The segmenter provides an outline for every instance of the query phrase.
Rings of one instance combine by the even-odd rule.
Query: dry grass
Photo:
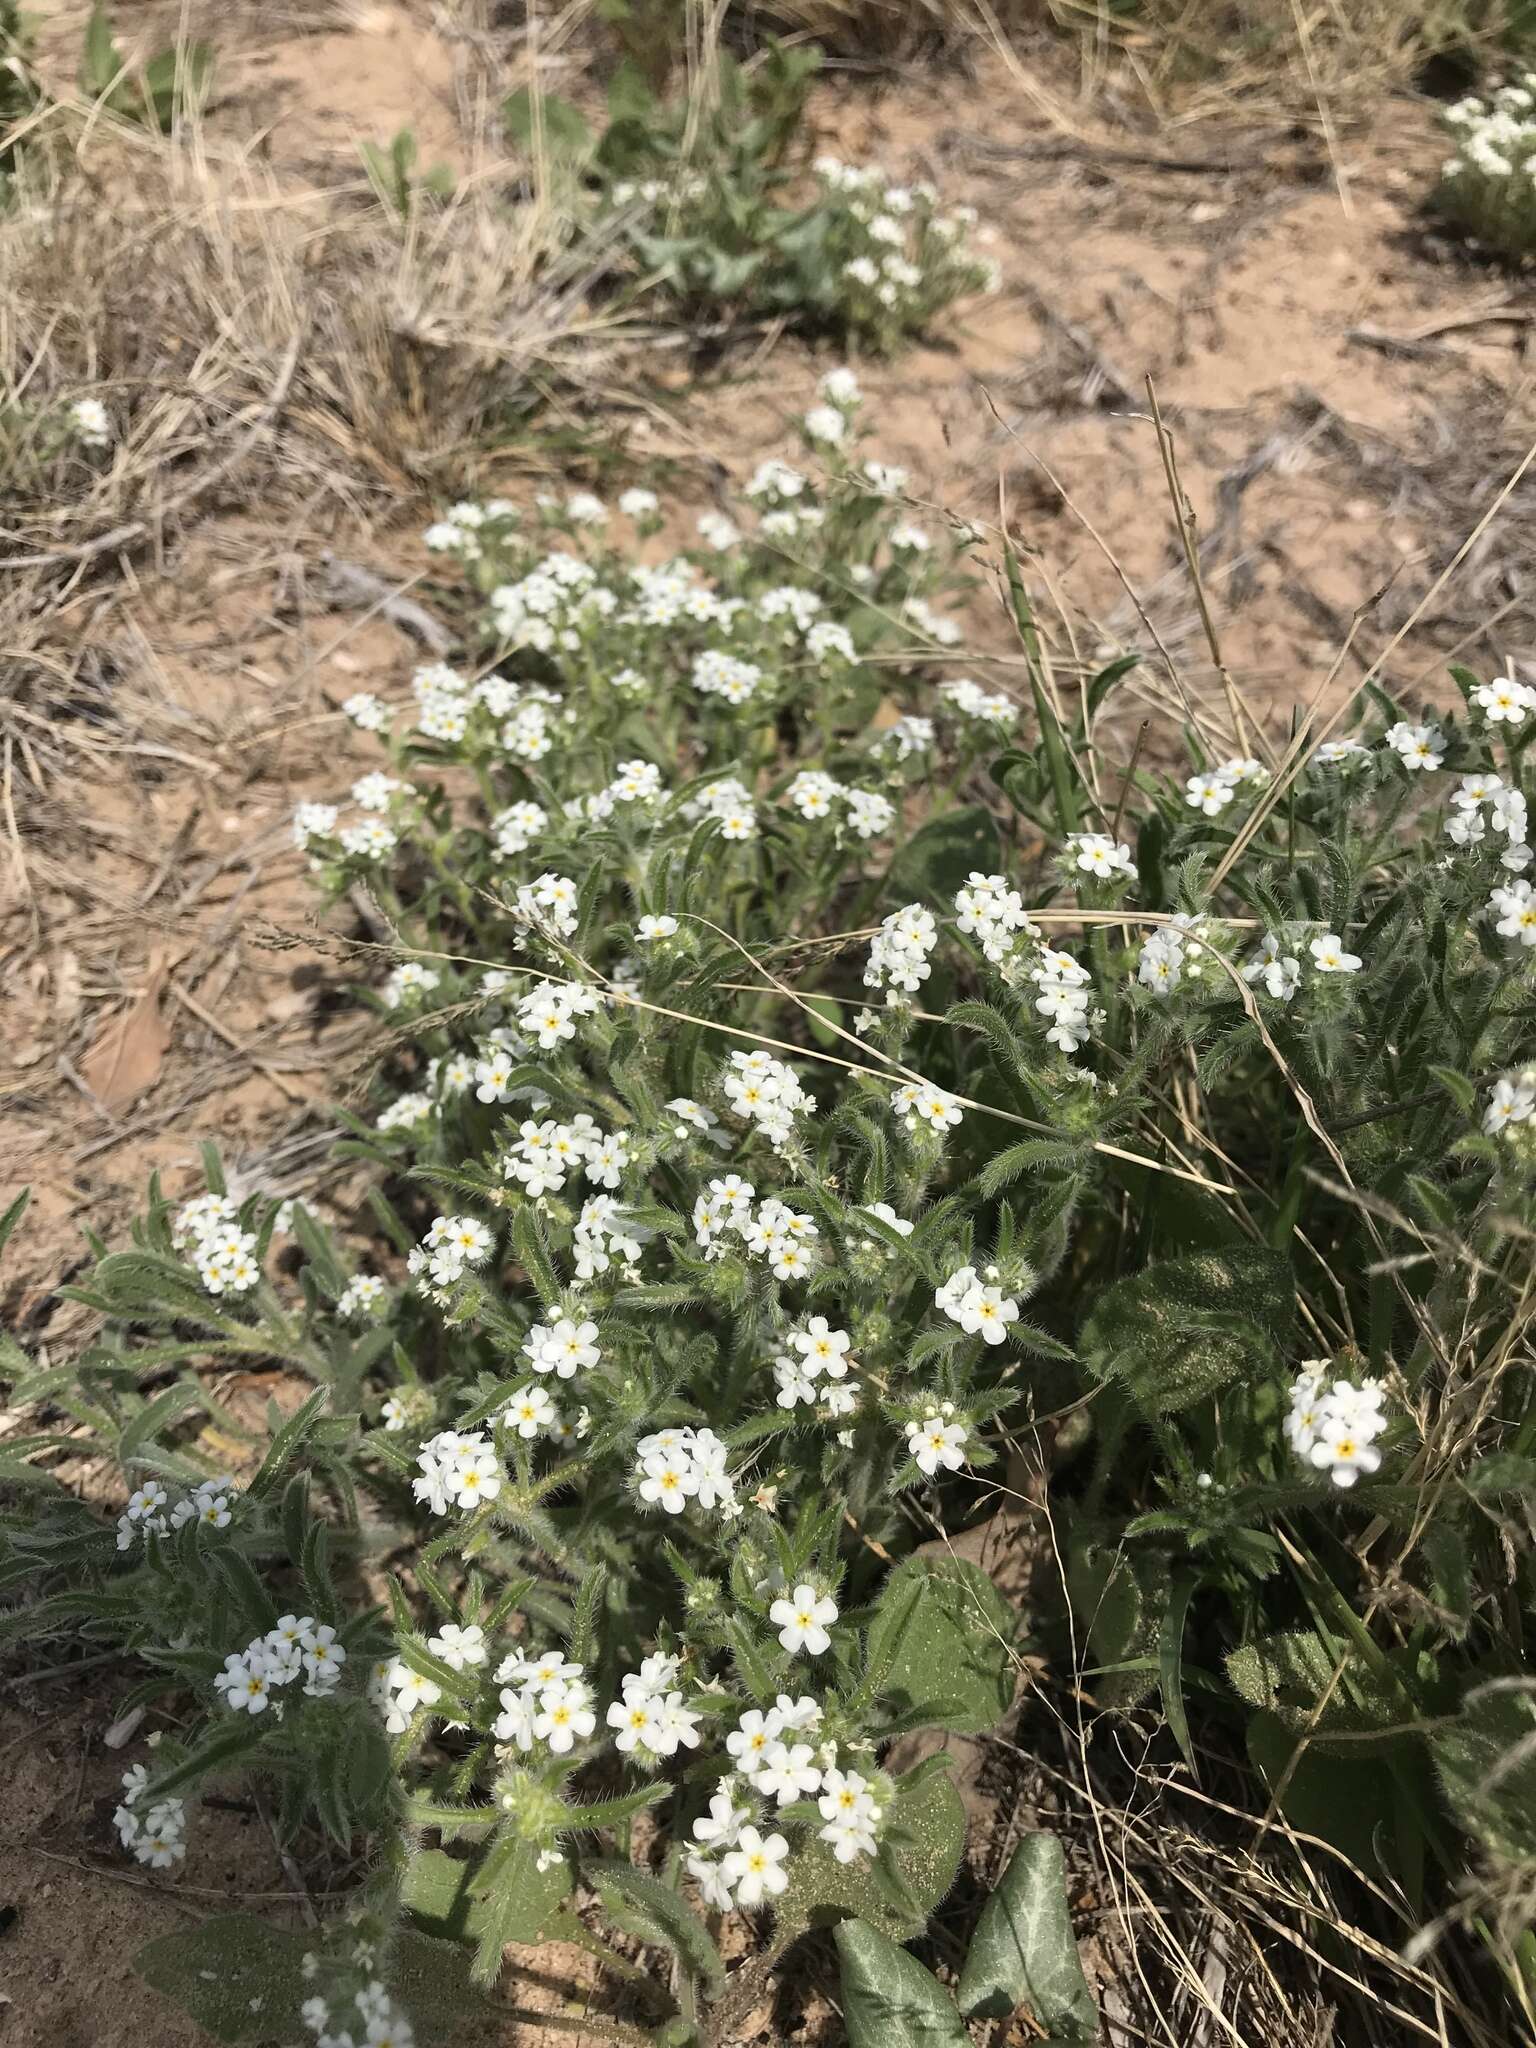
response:
[[[107,122],[95,111],[53,107],[28,139],[16,208],[0,229],[0,567],[0,703],[26,703],[70,655],[51,630],[83,590],[149,556],[162,566],[191,520],[257,504],[272,522],[308,522],[318,536],[385,511],[398,515],[471,478],[488,449],[528,443],[528,421],[549,399],[597,390],[621,339],[591,307],[588,259],[570,254],[565,221],[543,200],[509,205],[501,166],[463,180],[451,202],[402,224],[376,200],[363,177],[338,191],[287,185],[251,154],[215,150],[196,125],[170,138]],[[114,422],[114,447],[98,456],[56,445],[60,410],[79,395],[101,398]]]
[[[1469,66],[1482,61],[1497,65],[1506,54],[1536,41],[1536,17],[1526,0],[741,0],[733,11],[746,29],[813,38],[838,58],[862,64],[960,55],[979,42],[1013,44],[1054,35],[1077,43],[1085,89],[1137,87],[1139,96],[1158,114],[1210,112],[1234,98],[1310,106],[1321,96],[1345,113],[1368,92],[1412,83],[1432,59],[1448,55]]]

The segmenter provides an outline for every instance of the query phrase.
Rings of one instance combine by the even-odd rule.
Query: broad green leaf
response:
[[[1053,2041],[1094,2043],[1099,2037],[1095,2003],[1083,1974],[1068,1909],[1062,1848],[1055,1836],[1043,1832],[1026,1835],[1015,1851],[999,1885],[984,1905],[958,1985],[960,2009],[969,2017],[1001,2018],[1025,2003]]]
[[[886,892],[902,899],[914,898],[951,907],[955,894],[972,871],[993,872],[1000,860],[997,826],[990,812],[978,806],[965,806],[943,813],[913,834],[892,859]]]
[[[1146,1415],[1174,1413],[1210,1396],[1235,1378],[1270,1379],[1284,1371],[1294,1318],[1294,1282],[1287,1258],[1264,1247],[1242,1246],[1156,1262],[1104,1289],[1084,1326],[1078,1350],[1098,1377],[1117,1381]]]
[[[1287,1821],[1295,1828],[1330,1844],[1370,1877],[1392,1869],[1395,1855],[1393,1817],[1397,1805],[1393,1771],[1383,1759],[1356,1755],[1328,1755],[1311,1743],[1297,1757],[1298,1736],[1274,1715],[1263,1710],[1253,1716],[1246,1733],[1249,1756]]]
[[[1226,1664],[1228,1679],[1243,1699],[1267,1712],[1295,1733],[1308,1733],[1312,1749],[1327,1750],[1334,1734],[1346,1738],[1334,1746],[1348,1756],[1362,1757],[1378,1747],[1360,1739],[1374,1730],[1401,1729],[1409,1710],[1403,1694],[1411,1679],[1405,1672],[1394,1682],[1394,1670],[1374,1669],[1353,1647],[1341,1655],[1313,1630],[1278,1634],[1240,1647],[1229,1654]],[[1387,1744],[1399,1738],[1384,1734]],[[1319,1701],[1328,1701],[1319,1715]]]
[[[1013,1641],[1016,1624],[1011,1610],[989,1578],[973,1564],[957,1558],[912,1557],[889,1577],[868,1633],[868,1657],[877,1688],[904,1718],[968,1733],[992,1728],[1011,1703],[1014,1689]]]
[[[146,1983],[178,2006],[218,2042],[234,2044],[265,2042],[300,2034],[299,2009],[307,1992],[301,1962],[311,1940],[244,1913],[213,1917],[192,1928],[157,1938],[138,1951],[133,1966]]]
[[[389,1975],[392,1994],[405,2009],[413,2023],[418,2048],[491,2048],[505,2040],[504,2013],[473,1987],[466,1956],[455,1945],[406,1929],[395,1940]]]
[[[969,2048],[969,2036],[949,1995],[918,1960],[875,1929],[858,1920],[848,1920],[836,1929],[844,2017],[849,2048]]]
[[[472,1973],[477,1984],[492,1985],[500,1973],[504,1948],[510,1943],[535,1943],[569,1894],[572,1881],[570,1863],[564,1856],[540,1870],[540,1844],[524,1839],[504,1835],[488,1852],[469,1881],[463,1903],[451,1905],[446,1926],[432,1931],[456,1931],[461,1912],[463,1930],[478,1942]],[[442,1902],[449,1875],[434,1863],[420,1880],[427,1903]]]
[[[1467,1696],[1456,1719],[1433,1735],[1429,1746],[1447,1798],[1462,1826],[1492,1854],[1515,1863],[1536,1864],[1536,1686],[1526,1677],[1512,1677],[1480,1685]]]
[[[814,1837],[800,1847],[791,1861],[790,1885],[776,1906],[781,1931],[856,1917],[893,1939],[910,1939],[923,1931],[929,1911],[947,1894],[958,1870],[965,1837],[965,1811],[948,1772],[941,1769],[913,1782],[915,1772],[899,1782],[889,1822],[910,1840],[883,1847],[877,1863],[838,1864],[829,1845]],[[887,1858],[896,1880],[882,1883],[879,1861]]]

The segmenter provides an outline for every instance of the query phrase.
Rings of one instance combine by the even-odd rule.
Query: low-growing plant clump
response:
[[[578,108],[549,94],[516,93],[506,104],[507,124],[514,139],[582,178],[590,200],[583,226],[596,247],[624,251],[643,291],[662,291],[679,315],[781,318],[881,354],[892,352],[961,298],[996,287],[998,267],[970,247],[977,216],[967,206],[945,208],[931,183],[903,183],[878,169],[822,155],[806,171],[795,155],[804,138],[807,91],[820,63],[820,51],[771,45],[748,67],[717,51],[708,93],[659,99],[633,63],[621,65],[609,88],[606,126],[595,136]]]
[[[836,1923],[850,2040],[887,2040],[896,2013],[945,2042],[1026,2002],[1055,2039],[1096,2038],[1050,1837],[1026,1837],[978,1928],[954,1995],[904,1950],[952,1885],[965,1819],[943,1755],[902,1770],[890,1745],[915,1731],[991,1731],[1012,1708],[1026,1625],[980,1570],[921,1538],[965,1526],[1037,1467],[1066,1591],[1027,1626],[1105,1711],[1160,1708],[1170,1764],[1246,1754],[1251,1797],[1324,1845],[1337,1884],[1394,1945],[1436,1913],[1457,1918],[1489,2011],[1528,2012],[1532,1689],[1517,1648],[1529,1622],[1536,1433],[1527,1303],[1536,1113],[1530,1010],[1536,927],[1522,770],[1536,691],[1460,670],[1457,714],[1407,712],[1374,687],[1359,730],[1275,756],[1191,724],[1189,776],[1115,770],[1103,734],[1131,653],[1060,692],[1011,553],[1000,572],[1020,632],[1019,693],[968,677],[954,598],[976,577],[977,534],[913,521],[900,474],[863,452],[856,377],[833,370],[803,424],[809,463],[770,462],[687,533],[652,491],[452,504],[426,540],[465,593],[461,658],[418,669],[406,704],[361,691],[345,707],[382,764],[294,824],[327,901],[363,889],[393,937],[372,986],[392,1036],[379,1096],[346,1143],[375,1169],[379,1240],[365,1252],[277,1190],[233,1189],[210,1154],[206,1193],[151,1203],[136,1236],[69,1292],[107,1319],[103,1340],[69,1365],[9,1365],[38,1433],[6,1447],[4,1476],[37,1489],[6,1538],[14,1633],[77,1635],[145,1667],[125,1704],[198,1703],[127,1775],[116,1825],[128,1854],[174,1870],[206,1786],[237,1770],[271,1787],[279,1830],[369,1846],[352,1912],[318,1937],[225,1920],[153,1945],[144,1972],[230,2041],[258,1997],[271,2034],[400,2047],[468,2025],[510,1942],[577,1941],[622,1985],[644,2024],[587,2018],[596,2037],[726,2044],[795,1940]],[[208,1458],[203,1425],[249,1439],[198,1371],[220,1359],[266,1362],[315,1390],[272,1424],[241,1485]],[[124,1495],[105,1516],[49,1479],[84,1443],[116,1462]],[[672,1989],[634,1961],[634,1944],[671,1953]]]
[[[1499,87],[1486,98],[1466,97],[1447,110],[1443,120],[1455,143],[1454,153],[1444,164],[1435,198],[1436,210],[1490,250],[1519,259],[1536,251],[1536,74],[1526,73],[1520,80]]]

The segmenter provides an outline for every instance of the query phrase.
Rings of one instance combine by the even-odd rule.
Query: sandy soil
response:
[[[1387,593],[1358,627],[1346,682],[1376,660],[1531,439],[1527,295],[1435,244],[1415,210],[1440,151],[1427,109],[1397,104],[1331,155],[1313,134],[1276,127],[1138,138],[1051,129],[1001,64],[977,76],[902,83],[873,97],[843,81],[820,92],[824,144],[926,175],[980,209],[1006,281],[947,341],[862,370],[884,457],[909,466],[918,503],[1008,525],[1040,581],[1063,593],[1083,647],[1147,642],[1122,576],[1202,694],[1217,687],[1176,536],[1144,385],[1149,377],[1176,437],[1224,658],[1249,703],[1278,726],[1329,672],[1359,604]],[[199,1141],[216,1138],[251,1185],[323,1191],[326,1106],[348,1087],[368,1021],[338,994],[335,948],[318,928],[287,820],[297,799],[329,795],[370,759],[335,708],[355,688],[400,682],[418,650],[383,620],[327,610],[317,561],[324,545],[401,580],[422,566],[418,507],[344,534],[221,516],[186,534],[173,565],[146,559],[100,615],[83,602],[74,629],[95,649],[85,701],[70,701],[79,773],[27,790],[8,856],[3,928],[5,1185],[31,1184],[37,1208],[0,1282],[6,1321],[30,1347],[67,1357],[86,1319],[47,1297],[81,1263],[80,1225],[119,1230],[155,1168],[176,1192],[194,1179]],[[120,1761],[101,1749],[113,1699],[68,1683],[23,1687],[0,1717],[11,1918],[0,1930],[0,2042],[178,2047],[195,2036],[130,1976],[138,1943],[236,1896],[285,1913],[293,1893],[253,1808],[213,1814],[174,1886],[122,1864],[110,1831]],[[220,46],[220,84],[208,117],[268,155],[296,185],[356,179],[355,141],[413,126],[427,160],[471,163],[488,130],[487,63],[507,56],[424,5],[191,6],[157,3],[116,9],[122,37],[162,43],[181,17]],[[676,406],[669,357],[656,372],[656,404],[621,421],[632,458],[681,457],[704,503],[710,463],[741,476],[788,437],[826,359],[770,336]],[[1391,657],[1393,687],[1433,697],[1448,649],[1470,660],[1529,651],[1502,554],[1485,551]],[[83,1076],[148,989],[152,1050],[129,1097],[105,1108]],[[44,67],[68,78],[87,6],[61,0],[42,8]],[[834,2015],[764,2010],[751,2040],[837,2040]],[[579,2004],[584,1973],[553,1952],[537,1959],[551,2011]],[[980,645],[1006,646],[1002,621],[984,600],[975,620]],[[1510,595],[1502,642],[1475,628]]]

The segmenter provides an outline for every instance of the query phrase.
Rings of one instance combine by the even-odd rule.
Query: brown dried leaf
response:
[[[158,1081],[171,1036],[161,1016],[160,1001],[171,963],[169,954],[158,951],[150,956],[142,993],[134,1006],[102,1028],[82,1064],[82,1077],[95,1096],[109,1110],[125,1108]]]

